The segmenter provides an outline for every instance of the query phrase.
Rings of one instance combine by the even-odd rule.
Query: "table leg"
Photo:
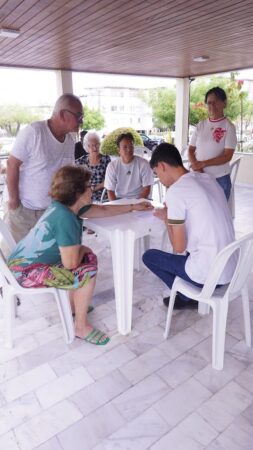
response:
[[[140,238],[136,239],[135,243],[134,252],[134,269],[136,269],[138,271],[145,267],[142,261],[142,256],[144,252],[150,248],[150,235],[147,235]]]
[[[124,231],[116,230],[111,233],[111,238],[110,238],[112,254],[113,272],[116,305],[117,325],[119,333],[125,335],[131,332],[132,310],[133,282],[134,247],[135,241],[135,233],[131,230]]]
[[[141,262],[142,246],[142,239],[140,238],[135,240],[134,251],[134,269],[137,269],[135,270],[140,271],[141,266]]]
[[[150,235],[147,235],[143,237],[143,254],[146,250],[150,249]]]

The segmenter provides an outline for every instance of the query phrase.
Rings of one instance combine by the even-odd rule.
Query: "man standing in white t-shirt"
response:
[[[40,121],[32,123],[19,132],[15,142],[7,164],[7,176],[8,202],[5,209],[5,215],[4,219],[17,242],[23,238],[35,224],[48,206],[50,202],[48,194],[53,174],[61,167],[70,164],[74,164],[74,148],[75,144],[70,132],[78,132],[79,127],[83,120],[83,109],[82,104],[78,97],[71,94],[63,94],[56,102],[51,118],[45,121]]]
[[[120,157],[108,164],[105,177],[104,185],[107,190],[109,200],[115,200],[118,198],[148,198],[153,184],[153,173],[148,163],[144,158],[134,155],[134,139],[131,133],[123,133],[117,137],[117,144]]]
[[[174,253],[172,254],[158,250],[149,250],[144,253],[143,258],[145,265],[171,288],[175,278],[177,276],[197,286],[203,286],[210,268],[216,256],[220,251],[234,240],[234,232],[233,223],[226,199],[219,185],[211,175],[186,170],[183,165],[180,153],[173,145],[164,143],[159,145],[152,155],[150,165],[161,181],[168,189],[166,194],[165,207],[156,211],[155,215],[164,221],[168,230],[168,234]],[[219,285],[226,284],[231,281],[236,262],[234,259],[229,261],[220,278]],[[190,307],[198,307],[196,302],[178,294],[175,303],[175,308]],[[168,306],[169,298],[165,298],[163,303]]]

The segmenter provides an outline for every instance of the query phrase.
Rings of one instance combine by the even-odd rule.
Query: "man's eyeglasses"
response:
[[[65,111],[71,114],[75,117],[78,122],[82,122],[83,121],[83,117],[84,117],[82,113],[76,113],[71,111],[71,110],[66,109],[62,110]]]

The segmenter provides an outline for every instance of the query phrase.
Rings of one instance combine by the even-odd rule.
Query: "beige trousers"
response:
[[[8,209],[8,205],[6,203],[4,206],[4,221],[8,227],[16,242],[19,242],[22,238],[26,236],[31,229],[37,222],[44,212],[46,210],[35,210],[29,209],[20,204],[18,208],[14,210]]]

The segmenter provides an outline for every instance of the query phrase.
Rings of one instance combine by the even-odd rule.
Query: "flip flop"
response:
[[[89,305],[87,313],[89,313],[93,311],[94,309],[95,308],[91,305]],[[72,317],[75,318],[75,313],[72,313]]]
[[[85,337],[81,337],[77,336],[76,337],[92,344],[99,345],[106,345],[110,340],[109,336],[106,335],[106,334],[99,330],[95,328]]]

